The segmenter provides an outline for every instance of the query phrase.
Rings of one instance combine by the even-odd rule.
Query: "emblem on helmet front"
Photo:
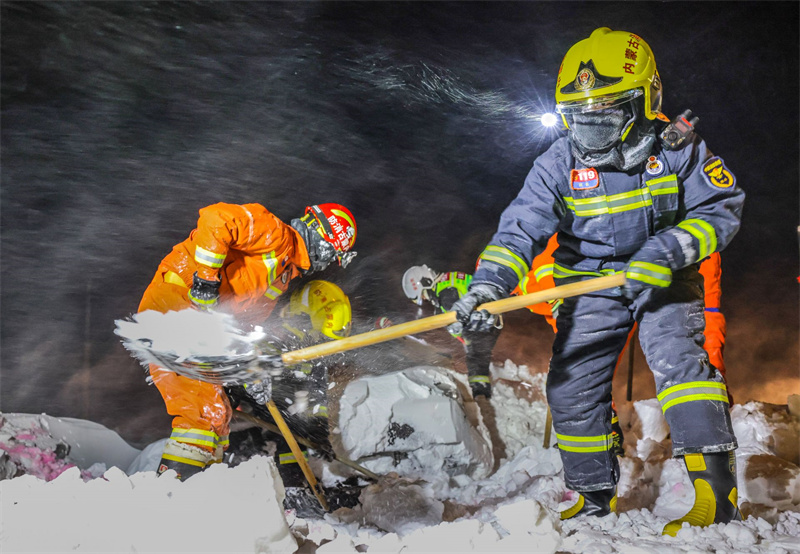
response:
[[[567,83],[568,84],[559,90],[563,94],[568,94],[601,88],[617,84],[622,81],[622,77],[617,78],[604,75],[597,71],[593,61],[589,60],[588,62],[581,62],[578,72],[574,80]]]
[[[581,69],[576,77],[574,85],[575,89],[581,91],[588,90],[594,87],[596,80],[594,73],[587,66]]]

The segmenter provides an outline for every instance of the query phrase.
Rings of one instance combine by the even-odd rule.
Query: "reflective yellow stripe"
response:
[[[676,175],[672,174],[662,177],[647,181],[646,184],[652,196],[671,194],[677,194],[679,191],[677,179]]]
[[[566,451],[573,452],[583,453],[600,452],[610,450],[612,443],[612,439],[611,435],[603,435],[580,437],[582,436],[569,436],[556,433],[559,449]]]
[[[527,288],[530,278],[529,274],[526,274],[526,275],[521,282],[519,286],[523,294],[527,293],[528,292],[528,288]]]
[[[268,269],[268,283],[270,284],[275,281],[276,277],[277,260],[274,251],[262,254],[262,259],[264,263]]]
[[[285,453],[283,454],[279,454],[279,464],[283,465],[284,464],[297,463],[297,459],[295,458],[294,454],[290,453]],[[304,458],[308,459],[307,451],[302,452]]]
[[[643,262],[633,261],[630,265],[625,275],[629,279],[634,279],[643,282],[661,287],[667,287],[671,284],[672,278],[672,272],[670,268],[647,262]]]
[[[705,221],[698,219],[689,219],[681,222],[676,226],[693,235],[697,240],[699,244],[698,249],[698,259],[703,259],[717,250],[717,240],[716,233],[713,227]]]
[[[200,467],[205,467],[207,464],[194,459],[182,457],[177,456],[169,454],[162,454],[162,459],[169,460],[185,464]]]
[[[215,449],[221,445],[223,446],[228,444],[228,437],[220,438],[217,434],[212,431],[199,429],[193,429],[173,428],[172,433],[170,438],[175,441],[182,443],[208,447]]]
[[[580,271],[564,266],[558,264],[554,264],[554,271],[553,276],[556,278],[563,278],[579,276],[585,276],[596,277],[618,273],[621,272],[608,269],[604,269],[599,272],[593,271]]]
[[[164,281],[167,283],[180,286],[184,288],[188,288],[184,281],[180,278],[180,276],[172,271],[168,271],[164,276]]]
[[[468,378],[468,382],[471,383],[490,383],[490,377],[488,376],[481,375],[477,375],[475,376],[471,376]]]
[[[207,250],[199,246],[195,246],[195,261],[200,264],[214,268],[221,268],[225,259],[225,254],[220,254]]]
[[[283,290],[276,288],[278,287],[270,286],[267,290],[264,295],[265,296],[270,299],[275,299],[279,297],[283,292]]]
[[[577,217],[588,217],[598,215],[618,213],[652,205],[652,198],[648,189],[637,189],[635,190],[608,196],[604,195],[588,198],[582,198],[564,197],[568,208],[574,212]]]
[[[518,282],[521,282],[529,269],[524,260],[506,248],[490,245],[484,250],[479,259],[490,261],[506,267],[514,271],[518,277]]]
[[[694,401],[718,401],[727,404],[729,403],[725,384],[711,381],[700,381],[696,382],[685,383],[667,388],[658,395],[658,399],[662,406],[662,412],[666,412],[670,407],[687,402]]]

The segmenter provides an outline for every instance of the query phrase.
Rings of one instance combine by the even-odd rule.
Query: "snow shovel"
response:
[[[214,356],[180,356],[174,353],[154,350],[149,339],[132,339],[123,337],[123,344],[140,362],[154,364],[189,378],[220,385],[234,385],[262,381],[271,374],[279,373],[287,366],[310,360],[444,327],[456,322],[456,313],[452,311],[384,328],[280,354],[262,354],[252,345],[243,343],[237,354]],[[530,305],[589,293],[621,286],[626,282],[622,272],[560,286],[520,296],[514,296],[483,304],[477,308],[493,314],[500,314],[523,308]]]
[[[345,338],[283,353],[280,357],[282,364],[289,365],[367,346],[414,334],[445,327],[456,322],[456,313],[451,311],[440,314]],[[530,305],[589,293],[621,286],[626,282],[622,272],[561,286],[524,295],[514,296],[483,304],[476,309],[485,310],[492,314],[500,314],[523,308]]]

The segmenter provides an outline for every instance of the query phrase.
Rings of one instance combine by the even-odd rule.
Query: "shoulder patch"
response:
[[[572,169],[570,175],[570,188],[577,191],[593,189],[599,187],[599,176],[597,170],[593,168],[586,168],[582,169]]]
[[[735,185],[735,178],[725,165],[723,160],[720,158],[715,156],[706,161],[702,169],[706,180],[713,186],[719,188],[729,188]]]

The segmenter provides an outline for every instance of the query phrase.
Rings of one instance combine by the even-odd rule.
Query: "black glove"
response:
[[[188,294],[188,297],[194,306],[202,310],[210,308],[217,304],[219,297],[219,291],[221,284],[221,280],[210,281],[200,278],[196,272],[193,274],[193,284]]]
[[[456,312],[457,322],[448,326],[448,331],[455,336],[460,336],[464,329],[472,331],[487,332],[494,327],[498,317],[485,310],[475,311],[476,306],[503,298],[508,295],[498,287],[493,285],[481,283],[471,286],[468,292],[452,305],[451,310]]]
[[[245,384],[244,387],[246,393],[257,405],[262,406],[267,404],[271,397],[271,384],[269,381],[265,382],[260,382]]]
[[[625,270],[626,281],[623,287],[623,293],[625,297],[631,300],[636,298],[644,291],[649,288],[666,288],[672,283],[672,270],[669,256],[664,244],[659,239],[658,235],[648,240],[631,258]]]

